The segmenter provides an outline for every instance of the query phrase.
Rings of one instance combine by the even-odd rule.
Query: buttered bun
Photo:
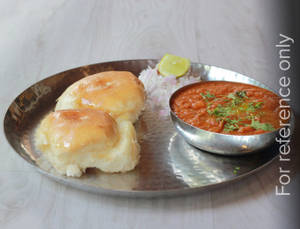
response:
[[[99,110],[89,109],[76,109],[72,110],[61,110],[53,112],[48,115],[43,119],[36,132],[35,140],[37,148],[42,151],[46,158],[59,173],[68,176],[81,176],[82,172],[85,172],[86,168],[94,167],[106,172],[125,172],[134,169],[139,160],[139,146],[137,142],[135,130],[131,122],[127,121],[117,122],[107,113]]]
[[[133,122],[135,122],[143,109],[145,101],[145,93],[143,84],[138,78],[131,73],[126,71],[109,71],[95,74],[84,78],[76,82],[67,88],[63,94],[59,97],[56,105],[55,110],[70,109],[89,108],[102,110],[110,114],[115,120],[127,120]]]

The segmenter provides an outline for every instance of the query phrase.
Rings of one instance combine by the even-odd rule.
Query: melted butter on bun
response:
[[[135,130],[131,122],[127,121],[117,122],[107,113],[99,110],[87,109],[76,109],[74,110],[61,110],[50,113],[43,119],[36,132],[36,145],[39,150],[42,151],[46,158],[60,174],[71,176],[81,176],[82,172],[85,172],[86,168],[94,167],[106,172],[125,172],[134,169],[139,160],[139,146],[137,142]]]
[[[109,71],[95,74],[84,78],[76,82],[67,88],[63,94],[58,99],[55,110],[69,109],[88,108],[103,110],[108,113],[117,120],[127,120],[133,122],[137,120],[141,112],[144,108],[145,98],[145,91],[142,82],[135,76],[131,73],[126,71]]]

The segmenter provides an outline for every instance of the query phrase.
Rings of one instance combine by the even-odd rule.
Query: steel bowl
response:
[[[253,79],[249,78],[245,76],[239,75],[239,78],[231,77],[230,73],[227,78],[222,75],[214,74],[216,75],[208,75],[205,81],[190,84],[180,88],[173,93],[169,99],[170,115],[176,130],[188,143],[202,150],[217,154],[226,155],[245,155],[251,153],[256,152],[269,146],[274,143],[280,129],[280,128],[274,131],[260,134],[248,135],[236,135],[222,134],[201,129],[193,126],[187,123],[180,119],[172,109],[171,105],[173,101],[177,94],[186,89],[196,84],[200,84],[206,81],[225,81],[245,83],[253,85],[270,90],[276,94],[273,90],[259,82]],[[291,109],[291,116],[290,123],[291,131],[293,131],[294,125],[294,115]],[[226,70],[227,73],[231,72]]]

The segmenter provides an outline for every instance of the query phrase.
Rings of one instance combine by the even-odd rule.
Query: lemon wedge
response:
[[[161,60],[159,64],[158,69],[159,73],[164,76],[174,75],[177,77],[179,77],[183,75],[189,70],[190,66],[190,60],[186,58],[181,57],[169,54],[165,54]]]

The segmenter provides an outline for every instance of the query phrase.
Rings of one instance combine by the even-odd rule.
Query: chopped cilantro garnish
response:
[[[240,104],[243,100],[242,98],[235,96],[236,95],[232,93],[228,95],[229,96],[227,97],[232,99],[231,104],[232,102],[232,106],[235,106]]]
[[[216,115],[214,116],[223,117],[230,116],[232,114],[232,110],[231,108],[226,106],[222,106],[219,104],[212,112],[212,114]]]
[[[257,109],[261,108],[261,107],[263,104],[263,102],[260,102],[256,103],[254,107]]]
[[[223,104],[218,104],[216,108],[211,108],[214,104],[218,103],[216,96],[212,94],[208,91],[205,92],[207,94],[201,93],[201,95],[207,104],[206,110],[208,114],[215,117],[218,122],[224,122],[224,132],[229,132],[238,130],[242,126],[251,126],[252,128],[267,131],[272,131],[276,129],[269,123],[261,123],[255,120],[260,117],[261,111],[257,111],[263,106],[263,102],[251,101],[248,97],[246,91],[237,91],[224,96],[224,99],[219,98]],[[234,116],[241,117],[237,120],[233,119]]]
[[[236,94],[238,97],[243,98],[248,98],[246,94],[246,91],[237,91]]]
[[[248,105],[248,108],[247,106],[246,110],[248,113],[251,112],[255,112],[256,109],[254,104],[252,103],[254,102],[250,102]]]
[[[238,91],[234,93],[230,93],[227,97],[231,99],[232,99],[232,106],[235,106],[241,104],[244,100],[244,98],[248,98],[246,94],[246,91]]]
[[[207,100],[207,99],[211,98],[215,98],[215,95],[209,93],[211,92],[207,91],[206,94],[202,93],[200,93],[203,98]]]
[[[229,93],[227,97],[233,99],[235,99],[235,94],[234,93],[230,93],[230,95]]]
[[[258,102],[255,104],[252,102],[251,101],[248,105],[247,109],[245,110],[249,113],[250,112],[254,112],[258,109],[260,109],[263,104],[263,102]]]
[[[251,120],[256,117],[251,114],[247,116],[246,115],[246,119]]]
[[[255,129],[258,129],[266,131],[272,131],[276,129],[270,124],[268,123],[260,123],[260,122],[253,119],[252,120],[250,126]]]
[[[211,115],[213,115],[214,111],[213,113],[213,110],[209,110],[208,108],[206,109],[208,114]]]
[[[240,120],[234,120],[227,118],[226,120],[225,118],[226,124],[224,126],[224,131],[227,132],[228,132],[232,131],[237,130],[239,129],[239,125],[238,124]]]

